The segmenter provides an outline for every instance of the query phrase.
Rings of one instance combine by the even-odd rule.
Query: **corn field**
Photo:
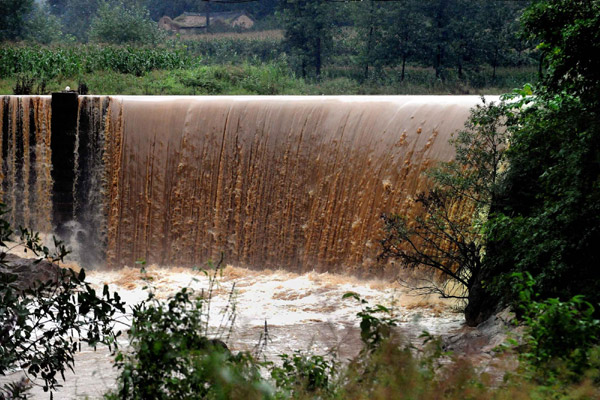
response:
[[[58,77],[72,77],[99,71],[111,71],[139,76],[154,70],[170,70],[192,68],[198,64],[199,60],[191,56],[184,48],[145,48],[110,46],[81,45],[81,46],[58,47],[20,46],[6,46],[0,47],[0,78],[8,78],[21,74],[33,76],[46,81]]]

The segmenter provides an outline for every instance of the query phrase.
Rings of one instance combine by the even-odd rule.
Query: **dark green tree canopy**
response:
[[[298,59],[302,76],[306,78],[309,68],[313,70],[316,77],[320,77],[324,59],[326,52],[331,46],[333,38],[335,4],[318,0],[285,0],[281,4],[286,43],[291,54]]]
[[[0,3],[0,41],[20,39],[24,32],[26,18],[33,9],[34,0],[2,0]]]
[[[508,277],[513,270],[530,272],[537,283],[536,290],[543,297],[559,297],[565,299],[581,293],[594,304],[600,303],[600,254],[597,247],[600,242],[600,103],[597,96],[600,85],[600,28],[600,1],[541,0],[532,5],[523,16],[524,27],[530,38],[539,42],[548,66],[543,83],[533,91],[534,96],[522,99],[515,125],[507,127],[512,131],[511,147],[508,153],[509,167],[503,190],[494,206],[495,216],[490,225],[487,264],[490,277],[502,282],[497,288],[503,295],[512,294]]]

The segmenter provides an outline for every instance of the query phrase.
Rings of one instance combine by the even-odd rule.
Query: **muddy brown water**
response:
[[[194,275],[189,267],[218,259],[222,251],[228,263],[253,269],[229,267],[215,298],[214,322],[229,297],[227,288],[236,283],[237,312],[236,325],[229,342],[233,350],[253,350],[267,320],[270,337],[264,356],[275,360],[277,354],[302,349],[324,354],[334,350],[342,360],[354,356],[360,349],[356,302],[340,299],[345,292],[353,290],[372,303],[394,304],[403,334],[414,339],[424,330],[437,334],[451,334],[462,329],[462,316],[451,311],[451,305],[432,299],[414,299],[390,280],[375,281],[368,277],[385,275],[390,266],[376,262],[381,233],[380,213],[413,213],[413,196],[428,187],[422,172],[437,162],[451,160],[455,154],[448,140],[463,126],[471,108],[482,101],[476,96],[219,96],[208,97],[80,96],[72,115],[74,130],[67,132],[52,131],[52,124],[62,115],[53,115],[50,96],[5,96],[0,98],[0,198],[9,206],[8,220],[48,234],[59,231],[73,252],[71,262],[98,269],[88,275],[95,285],[109,284],[132,305],[145,297],[135,264],[136,259],[173,268],[152,267],[158,293],[164,298],[188,283],[199,290],[207,283]],[[77,356],[76,374],[69,375],[57,398],[98,398],[113,385],[116,374],[107,350],[86,350]],[[61,176],[53,164],[59,151],[68,155],[73,170]],[[47,397],[36,387],[35,398]],[[61,197],[52,194],[60,186]]]
[[[470,111],[482,99],[470,96],[80,96],[72,112],[59,109],[64,115],[52,115],[53,100],[46,96],[5,96],[0,98],[1,198],[9,205],[11,221],[45,233],[56,229],[80,257],[82,265],[130,266],[138,259],[162,265],[193,266],[218,257],[222,251],[229,263],[260,268],[283,268],[296,271],[326,271],[368,275],[384,273],[386,267],[376,261],[381,230],[380,213],[412,213],[414,195],[428,187],[422,172],[437,162],[451,160],[455,154],[448,140],[462,127]],[[58,123],[71,117],[72,131],[61,132],[67,124]],[[69,159],[67,163],[52,156],[60,153]]]
[[[316,272],[298,274],[280,270],[260,272],[228,266],[218,280],[213,296],[210,318],[210,332],[217,332],[233,288],[236,307],[236,317],[228,344],[233,351],[256,351],[266,320],[268,332],[268,340],[259,357],[277,362],[279,354],[300,350],[323,355],[335,354],[339,361],[344,362],[357,355],[361,348],[359,321],[355,314],[362,308],[355,299],[342,299],[343,294],[351,291],[357,293],[371,304],[383,304],[392,308],[399,321],[399,332],[416,343],[423,330],[437,335],[460,330],[465,318],[452,311],[453,304],[438,299],[408,296],[402,287],[388,281],[359,279],[342,275]],[[208,288],[208,280],[204,274],[185,268],[162,268],[152,265],[144,275],[134,268],[111,271],[88,271],[88,279],[97,287],[107,283],[111,290],[116,290],[130,306],[146,298],[147,292],[143,287],[147,285],[149,276],[155,296],[163,301],[182,287],[190,287],[198,293]],[[101,398],[103,393],[114,388],[117,371],[113,366],[113,359],[107,349],[100,347],[96,351],[86,348],[76,356],[75,373],[68,373],[62,388],[56,392],[55,398],[68,399]],[[49,398],[39,386],[32,389],[33,399]],[[1,378],[0,382],[17,379],[23,372],[16,371],[11,375]],[[119,318],[123,323],[129,323],[131,315],[125,314]],[[226,331],[221,329],[219,337],[226,339]],[[120,343],[126,349],[127,342],[124,336]]]

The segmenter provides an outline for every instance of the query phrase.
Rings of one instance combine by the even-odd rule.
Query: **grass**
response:
[[[156,48],[137,48],[129,46],[68,45],[56,46],[31,46],[16,44],[0,46],[0,94],[12,94],[18,80],[34,80],[33,94],[45,94],[64,89],[67,85],[75,89],[81,81],[86,83],[90,94],[165,95],[257,94],[266,95],[317,95],[476,94],[501,94],[537,80],[537,72],[535,67],[499,68],[494,79],[490,67],[480,67],[476,70],[465,70],[465,75],[459,78],[453,70],[445,71],[445,80],[437,79],[432,68],[409,65],[402,81],[400,68],[372,69],[368,80],[363,79],[363,70],[350,62],[325,65],[321,79],[300,79],[291,68],[284,50],[282,32],[278,30],[238,33],[218,33],[182,37]]]
[[[436,80],[433,71],[416,69],[408,72],[404,83],[395,79],[390,72],[386,78],[361,83],[347,76],[340,76],[329,71],[320,82],[300,79],[290,73],[285,62],[279,61],[256,65],[247,62],[240,65],[207,65],[190,68],[167,70],[153,70],[140,75],[123,73],[112,70],[101,70],[73,75],[61,74],[46,80],[45,93],[37,93],[36,88],[42,82],[38,79],[34,87],[34,94],[46,94],[62,90],[67,86],[77,89],[79,82],[85,82],[89,89],[89,94],[108,95],[399,95],[419,95],[501,94],[535,80],[535,73],[527,69],[519,70],[505,69],[499,72],[497,81],[475,86],[471,83],[455,79],[444,81]],[[12,94],[19,76],[0,79],[0,94]]]

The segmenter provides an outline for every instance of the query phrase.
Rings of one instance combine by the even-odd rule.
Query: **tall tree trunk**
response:
[[[207,0],[206,5],[206,31],[209,32],[210,32],[210,0]]]
[[[365,61],[364,72],[364,80],[368,80],[369,74],[370,55],[371,51],[371,47],[373,31],[373,26],[371,26],[369,32],[367,43],[366,57]]]
[[[373,18],[374,10],[374,2],[375,1],[371,0],[370,4],[369,27],[369,32],[367,42],[366,57],[365,61],[364,74],[364,80],[368,80],[369,74],[369,68],[371,52],[372,40],[374,29],[374,16]]]
[[[494,53],[493,64],[493,75],[492,77],[495,82],[496,78],[496,75],[498,63],[499,54],[498,56],[499,50],[497,46]]]
[[[401,81],[403,82],[405,78],[405,68],[407,55],[403,55],[402,60]]]
[[[321,51],[322,53],[321,44],[321,37],[318,37],[317,40],[316,44],[315,59],[315,64],[316,74],[317,80],[319,80],[321,76],[322,60],[322,56]]]
[[[543,75],[544,63],[545,55],[543,51],[542,51],[540,55],[538,69],[538,76],[541,81],[543,79]]]
[[[440,78],[440,74],[441,54],[441,47],[438,43],[437,48],[437,49],[434,61],[434,66],[436,79],[438,79]]]
[[[443,53],[444,51],[443,46],[446,40],[447,33],[443,30],[446,18],[445,11],[448,4],[448,0],[442,0],[437,7],[437,11],[435,17],[436,21],[435,22],[437,30],[437,37],[436,52],[434,60],[434,67],[436,75],[436,79],[444,78],[442,76],[443,60]]]

